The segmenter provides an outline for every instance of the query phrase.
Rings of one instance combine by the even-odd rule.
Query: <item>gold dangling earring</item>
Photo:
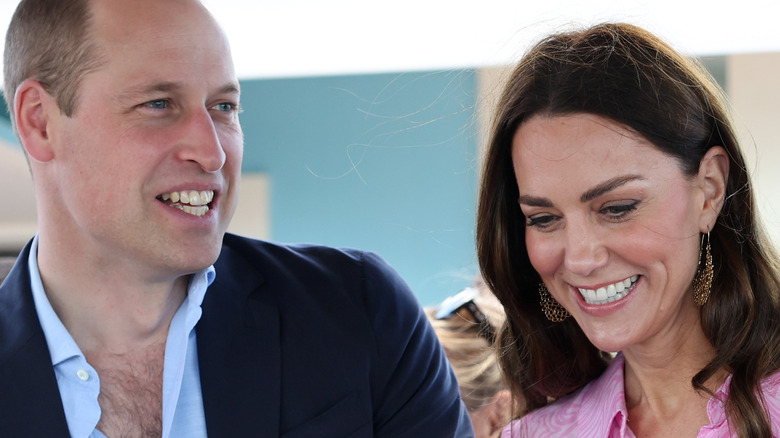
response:
[[[543,312],[547,318],[549,320],[553,322],[561,322],[570,316],[569,312],[554,299],[550,294],[545,284],[542,281],[539,285],[538,289],[540,296],[540,302]]]
[[[706,243],[704,246],[704,258],[703,262],[700,255],[699,260],[699,266],[693,281],[694,302],[699,306],[703,306],[707,302],[710,295],[714,272],[711,252],[709,231],[706,235]],[[704,243],[705,236],[702,236],[702,243]]]

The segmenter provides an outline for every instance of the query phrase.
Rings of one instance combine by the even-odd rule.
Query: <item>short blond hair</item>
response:
[[[70,117],[75,112],[78,102],[78,90],[81,80],[86,74],[103,64],[95,43],[91,38],[91,16],[89,0],[22,0],[12,17],[6,36],[4,58],[4,92],[11,120],[14,120],[14,98],[17,87],[26,79],[34,79],[41,83],[45,90],[55,98],[62,113]]]

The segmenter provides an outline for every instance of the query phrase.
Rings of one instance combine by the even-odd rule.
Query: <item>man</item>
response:
[[[225,35],[197,0],[22,0],[8,30],[5,57],[5,89],[14,125],[29,161],[36,190],[40,231],[22,253],[0,292],[0,435],[18,437],[106,437],[383,436],[390,437],[471,436],[472,432],[452,374],[434,334],[410,291],[389,267],[372,254],[308,246],[281,246],[224,234],[237,202],[243,144],[238,112],[240,92]]]

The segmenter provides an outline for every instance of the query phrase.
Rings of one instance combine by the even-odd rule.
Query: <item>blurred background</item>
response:
[[[372,250],[385,257],[411,286],[423,305],[433,305],[470,283],[478,270],[474,252],[474,220],[480,158],[493,101],[508,70],[530,45],[550,32],[607,21],[624,21],[644,26],[684,53],[701,59],[728,93],[756,184],[760,207],[771,236],[780,244],[780,131],[780,26],[780,2],[751,0],[715,5],[710,2],[657,0],[653,1],[478,1],[403,0],[389,1],[239,0],[203,0],[227,32],[242,87],[242,123],[245,135],[244,179],[239,207],[230,230],[244,235],[284,242],[310,242]],[[0,204],[0,256],[13,257],[36,231],[35,209],[31,177],[6,115],[0,118],[0,188],[6,201]],[[18,1],[0,0],[0,24],[3,33]]]

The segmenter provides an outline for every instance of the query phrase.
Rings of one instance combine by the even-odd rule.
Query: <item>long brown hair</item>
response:
[[[721,368],[733,373],[726,409],[731,429],[741,437],[771,437],[771,425],[756,395],[761,379],[780,368],[780,283],[778,259],[761,228],[747,170],[719,87],[705,70],[645,30],[628,24],[602,24],[585,30],[552,35],[535,45],[522,59],[509,78],[498,104],[484,163],[477,218],[477,250],[481,269],[487,283],[505,307],[507,318],[499,336],[500,362],[512,391],[525,397],[526,407],[518,416],[545,405],[551,400],[576,390],[602,374],[611,357],[591,344],[572,317],[561,323],[550,323],[541,311],[537,289],[540,279],[530,263],[525,246],[525,222],[520,207],[511,156],[512,138],[520,125],[534,115],[594,114],[621,123],[678,161],[685,174],[696,175],[700,161],[709,148],[717,145],[725,147],[731,160],[724,206],[710,235],[715,273],[710,300],[700,309],[703,331],[717,351],[715,358],[693,378],[693,387],[706,392],[703,383]]]

